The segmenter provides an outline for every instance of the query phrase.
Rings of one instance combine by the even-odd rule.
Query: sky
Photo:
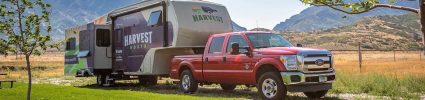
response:
[[[227,7],[228,10],[233,21],[234,21],[238,24],[243,27],[245,27],[249,30],[257,27],[257,21],[258,23],[258,27],[262,28],[273,29],[274,26],[281,22],[285,21],[285,20],[290,18],[290,17],[299,13],[303,10],[309,7],[309,6],[301,3],[300,0],[206,0],[204,1],[209,1],[217,3],[222,4]]]

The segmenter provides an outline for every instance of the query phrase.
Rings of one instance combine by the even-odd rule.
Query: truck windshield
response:
[[[277,47],[292,47],[292,44],[288,41],[282,36],[278,34],[272,34],[258,33],[254,33],[252,34],[247,34],[247,36],[254,48],[260,48]]]

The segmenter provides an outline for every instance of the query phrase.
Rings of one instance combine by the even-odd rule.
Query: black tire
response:
[[[89,77],[89,75],[90,77],[89,72],[85,71],[83,75],[85,77]]]
[[[323,97],[327,94],[328,90],[323,90],[325,91],[310,92],[304,92],[304,93],[307,97],[312,99],[319,98]]]
[[[283,82],[281,78],[279,77],[277,73],[273,72],[266,72],[261,75],[257,84],[257,86],[258,92],[262,99],[265,100],[280,100],[284,99],[287,93],[286,87],[285,87]],[[265,89],[264,91],[270,93],[263,93],[263,88]],[[270,89],[272,90],[270,91],[266,91]]]
[[[190,70],[185,70],[183,71],[182,71],[180,75],[180,79],[179,86],[181,91],[185,93],[192,93],[197,91],[198,87],[198,83],[194,78]],[[186,79],[188,80],[184,80],[184,78]]]
[[[99,75],[101,74],[97,75],[97,79],[96,84],[99,86],[103,86],[106,82],[106,76],[104,75]]]
[[[139,84],[144,85],[157,85],[158,77],[156,76],[138,76],[139,80]]]
[[[236,85],[228,84],[220,84],[221,88],[226,91],[233,91],[236,87]]]

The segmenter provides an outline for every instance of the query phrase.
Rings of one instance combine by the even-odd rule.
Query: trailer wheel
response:
[[[230,84],[220,84],[221,88],[226,91],[233,91],[236,87],[236,85]]]
[[[190,70],[184,70],[180,75],[180,81],[179,83],[181,91],[183,91],[185,93],[191,93],[196,92],[196,91],[198,88],[198,83],[194,78]]]
[[[138,76],[139,80],[139,84],[144,85],[157,85],[158,77],[156,76]]]
[[[97,74],[97,81],[96,82],[98,86],[103,86],[104,83],[105,85],[106,79],[105,75],[103,75],[99,74],[98,76]]]
[[[324,91],[310,92],[304,92],[304,93],[308,98],[312,98],[311,99],[324,97],[328,91],[326,90]]]
[[[262,100],[281,100],[286,96],[287,92],[287,91],[282,80],[278,76],[275,72],[267,72],[261,75],[257,84],[257,87],[259,95],[264,99]]]

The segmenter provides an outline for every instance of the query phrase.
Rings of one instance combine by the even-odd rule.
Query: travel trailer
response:
[[[186,55],[195,54],[196,51],[202,51],[210,35],[216,33],[224,33],[233,31],[232,27],[232,23],[228,12],[223,5],[205,1],[184,1],[162,0],[147,0],[142,2],[115,10],[103,16],[88,24],[72,28],[66,30],[66,37],[68,40],[66,44],[65,63],[65,75],[71,75],[84,76],[95,75],[97,78],[97,85],[106,86],[113,84],[115,80],[128,79],[132,79],[137,77],[142,84],[156,84],[157,76],[168,76],[170,72],[170,62],[173,57],[177,55]]]

